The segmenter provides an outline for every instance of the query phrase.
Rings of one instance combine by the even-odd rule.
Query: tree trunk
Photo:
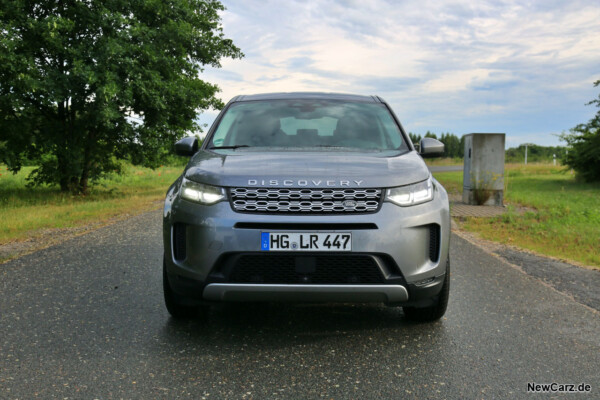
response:
[[[59,151],[57,155],[58,163],[59,181],[61,192],[67,192],[71,189],[69,187],[68,170],[64,155]]]
[[[86,141],[84,145],[84,156],[81,176],[79,182],[79,191],[84,195],[88,193],[88,184],[90,172],[92,165],[92,150],[95,144],[95,132],[90,131],[87,136]]]
[[[68,155],[67,146],[68,141],[67,138],[67,128],[64,102],[58,102],[58,119],[60,123],[62,132],[62,136],[61,140],[63,148],[57,148],[56,153],[58,163],[59,183],[62,192],[67,192],[71,190],[71,184],[70,180]]]
[[[82,172],[79,183],[79,190],[81,194],[86,195],[88,194],[88,189],[89,171],[90,167],[86,164],[84,164]]]

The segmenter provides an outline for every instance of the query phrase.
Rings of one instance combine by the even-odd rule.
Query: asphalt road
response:
[[[453,267],[450,306],[445,318],[438,323],[418,325],[404,320],[401,310],[378,305],[232,305],[213,308],[206,321],[177,322],[170,319],[162,304],[160,212],[152,212],[110,226],[0,266],[0,398],[233,398],[543,398],[527,393],[527,383],[589,383],[593,392],[568,398],[600,398],[600,314],[454,235],[451,252]]]

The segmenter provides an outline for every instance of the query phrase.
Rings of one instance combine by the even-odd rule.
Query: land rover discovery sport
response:
[[[215,302],[256,301],[344,302],[379,302],[402,307],[407,318],[431,322],[444,315],[448,301],[450,272],[449,253],[450,219],[447,192],[431,175],[422,157],[443,153],[443,144],[431,138],[422,139],[418,152],[388,104],[379,97],[317,93],[278,93],[235,97],[229,102],[216,119],[200,147],[195,137],[184,138],[174,145],[177,154],[191,157],[183,173],[168,189],[164,209],[164,254],[163,273],[164,295],[168,311],[175,317],[193,316],[200,307]]]

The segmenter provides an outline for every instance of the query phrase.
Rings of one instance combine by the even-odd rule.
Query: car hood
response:
[[[185,171],[186,178],[197,182],[226,187],[245,187],[249,186],[266,187],[349,187],[376,188],[400,186],[422,181],[428,178],[430,173],[422,158],[414,151],[405,153],[391,152],[375,152],[371,153],[357,152],[293,151],[273,151],[265,152],[242,150],[201,150],[193,156]]]

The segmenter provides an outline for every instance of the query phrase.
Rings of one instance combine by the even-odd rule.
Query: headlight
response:
[[[405,186],[388,189],[386,195],[386,199],[400,206],[410,206],[427,202],[433,200],[433,186],[431,176],[427,180],[419,183]]]
[[[190,201],[206,205],[212,205],[222,200],[226,197],[224,189],[222,188],[204,184],[197,183],[184,178],[181,189],[181,197]]]

